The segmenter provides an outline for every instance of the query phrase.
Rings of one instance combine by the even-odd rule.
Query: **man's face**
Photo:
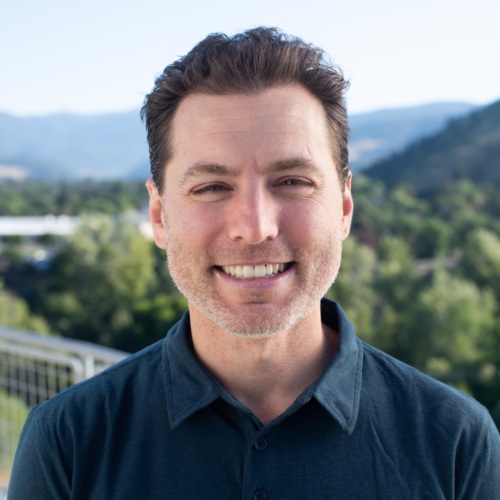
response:
[[[325,115],[321,103],[300,85],[268,89],[254,95],[218,95],[192,94],[182,101],[173,120],[173,156],[166,168],[164,192],[161,198],[151,181],[147,184],[151,195],[151,214],[157,245],[166,249],[170,272],[180,291],[187,297],[191,312],[226,331],[242,336],[263,337],[289,329],[313,310],[336,277],[340,265],[342,240],[348,235],[352,212],[350,180],[343,193],[340,186]]]

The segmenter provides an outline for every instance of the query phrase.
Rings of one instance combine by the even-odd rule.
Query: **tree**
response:
[[[41,333],[45,333],[49,332],[49,327],[46,321],[41,317],[31,313],[27,304],[22,298],[18,297],[7,291],[4,287],[3,282],[0,281],[0,325],[20,329],[29,330]]]
[[[409,363],[408,355],[410,340],[408,336],[407,324],[409,307],[416,295],[420,281],[410,248],[406,241],[399,237],[393,236],[384,236],[381,240],[378,250],[378,264],[374,287],[377,298],[377,302],[374,315],[376,330],[374,336],[374,342],[376,346]]]
[[[429,373],[456,385],[463,383],[470,385],[478,375],[477,366],[485,362],[493,340],[497,305],[491,290],[480,290],[477,285],[460,277],[453,276],[444,270],[439,268],[434,271],[431,281],[416,298],[411,311],[411,324],[407,325],[410,333],[412,351],[409,355],[412,364]],[[475,369],[475,374],[468,371],[472,365]]]
[[[178,293],[173,294],[157,293],[152,296],[139,301],[134,305],[132,313],[133,317],[133,327],[113,343],[117,348],[126,350],[130,352],[134,352],[163,338],[171,327],[178,321],[187,309],[187,299]]]
[[[444,256],[449,252],[452,233],[452,230],[449,224],[436,217],[428,217],[421,221],[417,231],[413,238],[412,245],[414,254],[418,258],[431,258],[439,256]]]
[[[497,235],[490,231],[479,227],[470,234],[465,243],[463,250],[463,255],[461,261],[461,268],[464,276],[475,282],[478,286],[492,289],[495,293],[496,297],[500,300],[500,239]]]
[[[352,320],[363,339],[370,341],[373,333],[373,313],[376,300],[376,296],[373,287],[375,272],[376,257],[374,251],[370,248],[357,242],[354,238],[349,238],[344,242],[342,258],[342,264],[336,281],[327,293],[327,297],[338,300],[348,317]]]
[[[137,232],[137,228],[123,217],[93,216],[88,218],[55,257],[51,265],[51,275],[41,307],[53,328],[65,336],[77,338],[112,346],[112,340],[132,326],[134,304],[146,297],[154,284],[152,243]]]

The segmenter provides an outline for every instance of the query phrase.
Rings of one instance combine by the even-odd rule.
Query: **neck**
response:
[[[195,353],[201,361],[230,394],[246,406],[265,424],[282,414],[306,388],[321,375],[337,349],[338,337],[335,331],[321,323],[320,308],[318,303],[318,307],[291,329],[267,338],[246,338],[225,332],[207,320],[197,309],[190,306],[191,329]]]

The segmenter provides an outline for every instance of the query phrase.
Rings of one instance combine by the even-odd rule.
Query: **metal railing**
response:
[[[13,459],[21,431],[30,409],[34,406],[43,402],[67,387],[90,377],[128,356],[128,353],[107,348],[86,342],[0,327],[0,499],[2,499],[10,473]]]

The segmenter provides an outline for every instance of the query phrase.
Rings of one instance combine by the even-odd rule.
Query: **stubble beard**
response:
[[[189,251],[180,238],[171,234],[167,218],[166,220],[167,263],[172,279],[179,290],[198,311],[225,332],[241,337],[258,339],[272,337],[295,326],[300,320],[307,316],[320,301],[335,280],[340,266],[342,249],[342,239],[339,231],[308,246],[313,250],[281,249],[273,242],[238,250],[223,248],[208,250],[205,256],[201,256]],[[297,279],[285,304],[281,307],[263,302],[259,291],[240,292],[240,297],[246,304],[257,304],[256,311],[244,314],[227,304],[216,289],[214,271],[210,263],[240,262],[245,261],[259,260],[268,262],[295,261]],[[204,271],[200,272],[199,261],[208,262]]]

